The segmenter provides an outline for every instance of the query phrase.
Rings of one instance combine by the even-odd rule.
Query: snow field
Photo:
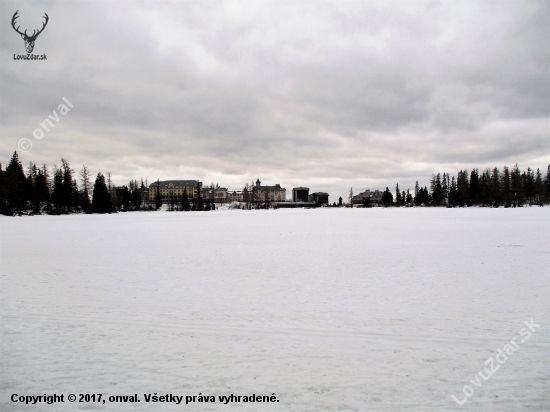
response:
[[[0,316],[0,411],[105,410],[174,410],[395,411],[541,411],[549,409],[549,262],[550,208],[508,209],[341,209],[245,211],[124,213],[116,215],[39,216],[15,218],[0,217]],[[23,405],[10,402],[12,393],[27,395],[50,393],[101,393],[105,395],[141,395],[141,404],[105,404]],[[277,395],[278,404],[222,404],[196,403],[184,405],[144,403],[143,393],[179,395]],[[502,347],[531,319],[542,326],[479,388],[469,382]],[[465,384],[475,391],[461,407],[450,396],[462,399]]]

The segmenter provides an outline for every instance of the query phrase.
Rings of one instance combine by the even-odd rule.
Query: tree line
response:
[[[45,213],[54,215],[79,212],[90,213],[107,213],[131,210],[138,210],[142,207],[141,190],[145,185],[142,181],[140,186],[136,180],[130,182],[128,186],[116,189],[112,183],[108,172],[106,178],[102,173],[98,173],[92,187],[90,180],[91,176],[89,171],[84,165],[78,176],[80,187],[77,181],[77,177],[75,171],[65,159],[61,159],[61,163],[58,168],[55,164],[51,171],[46,165],[40,167],[31,162],[25,172],[16,151],[5,170],[0,162],[0,214],[7,215],[12,215],[24,213],[36,214]]]
[[[150,211],[158,210],[163,205],[158,180],[154,200],[151,204],[144,198],[148,191],[147,179],[143,181],[131,180],[126,186],[115,186],[111,180],[111,173],[98,173],[93,184],[91,182],[92,177],[88,168],[84,164],[78,175],[65,159],[61,159],[60,166],[54,165],[51,170],[45,165],[40,167],[31,162],[25,171],[16,151],[5,169],[0,162],[0,214],[11,216],[21,214],[40,214],[44,213],[54,215],[74,213],[109,213],[141,210]],[[167,206],[167,210],[198,211],[216,210],[214,204],[208,201],[203,201],[200,188],[198,199],[189,199],[186,192],[180,199],[170,199]]]
[[[458,207],[475,206],[498,207],[519,207],[525,205],[537,205],[542,206],[550,203],[550,164],[544,177],[539,168],[535,171],[529,167],[523,173],[516,164],[513,168],[504,167],[502,171],[497,167],[480,171],[476,168],[470,171],[462,170],[457,173],[456,177],[446,173],[431,174],[430,187],[421,187],[416,180],[414,195],[408,191],[401,191],[397,183],[394,196],[387,186],[381,199],[385,206],[435,206]]]
[[[25,171],[15,151],[5,170],[0,162],[0,214],[11,215],[24,213],[37,214],[44,213],[56,215],[70,213],[107,213],[137,210],[158,210],[162,205],[159,182],[151,190],[155,190],[154,202],[148,204],[142,197],[147,188],[147,181],[131,180],[126,186],[115,187],[111,181],[110,171],[105,175],[98,173],[92,187],[90,171],[84,165],[77,175],[66,160],[62,159],[59,167],[54,165],[52,171],[44,164],[41,168],[31,162]],[[513,168],[504,167],[502,171],[497,168],[480,170],[460,170],[455,177],[447,173],[433,174],[429,183],[430,187],[421,187],[417,180],[413,194],[409,189],[401,191],[397,183],[394,195],[387,186],[382,197],[382,203],[386,206],[436,206],[459,207],[471,206],[506,207],[516,207],[526,205],[537,205],[542,206],[550,203],[550,164],[544,177],[540,171],[529,168],[522,172],[516,164]],[[203,200],[200,187],[198,190],[198,199],[189,199],[186,190],[180,199],[170,199],[167,210],[196,211],[216,210],[213,202]],[[266,193],[265,199],[255,199],[253,193],[253,184],[247,184],[243,191],[246,208],[269,207],[270,199]]]

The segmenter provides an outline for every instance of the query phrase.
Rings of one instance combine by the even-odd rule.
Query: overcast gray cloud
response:
[[[545,168],[550,162],[549,116],[550,106],[550,2],[473,2],[204,2],[4,2],[0,3],[1,23],[1,160],[6,163],[21,138],[28,137],[34,145],[28,153],[20,153],[23,162],[56,163],[64,156],[77,170],[83,162],[94,172],[110,170],[118,184],[133,178],[196,178],[238,190],[246,183],[259,177],[265,183],[279,183],[288,189],[301,184],[342,197],[351,186],[358,190],[399,186],[413,188],[416,178],[425,185],[431,173],[478,167],[513,165]],[[36,41],[34,54],[47,53],[48,61],[14,61],[13,54],[25,54],[23,39],[9,26],[12,15],[18,9],[21,28],[39,28],[44,11],[51,17],[47,27]],[[75,106],[42,140],[33,139],[32,132],[62,101],[64,96]]]

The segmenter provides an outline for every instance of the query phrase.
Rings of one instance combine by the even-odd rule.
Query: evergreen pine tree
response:
[[[5,188],[9,214],[17,213],[26,209],[27,195],[28,195],[27,186],[27,182],[22,165],[19,159],[17,152],[14,152],[6,170],[5,177]]]
[[[53,184],[52,177],[49,172],[46,164],[44,164],[42,168],[42,174],[44,177],[49,190],[50,198],[47,202],[51,201],[51,195],[53,191]]]
[[[66,160],[62,158],[61,161],[61,167],[63,178],[62,201],[62,205],[65,210],[69,212],[71,211],[74,205],[74,201],[73,178],[73,172],[69,164]]]
[[[511,180],[509,168],[505,166],[503,170],[502,185],[502,200],[506,208],[510,207],[512,204],[513,199],[511,187]]]
[[[109,192],[105,181],[105,177],[100,173],[98,173],[94,184],[92,200],[92,209],[93,213],[111,213],[112,209],[111,201],[111,197]]]
[[[384,206],[392,206],[393,202],[393,196],[388,187],[387,186],[382,196],[382,202]]]
[[[59,214],[62,213],[64,201],[63,173],[61,169],[59,169],[54,165],[53,187],[52,200],[55,210],[55,214]]]
[[[407,189],[406,196],[406,204],[413,204],[413,199],[412,195],[409,190],[410,189]]]
[[[419,200],[420,189],[418,181],[416,181],[415,186],[414,200],[414,204],[417,206],[420,206],[421,202]]]
[[[160,209],[160,208],[162,205],[162,200],[160,192],[160,183],[159,179],[157,179],[156,186],[155,200],[155,204],[156,210]]]
[[[399,189],[399,185],[397,184],[396,184],[396,189],[395,204],[398,208],[399,207],[402,205],[401,194]]]
[[[477,199],[480,205],[489,205],[491,202],[491,173],[489,169],[485,169],[479,176],[478,183],[479,192],[478,190]]]
[[[85,187],[82,193],[81,199],[80,200],[80,204],[83,212],[86,213],[90,213],[91,211],[91,204],[88,189]]]
[[[500,171],[496,167],[493,169],[492,178],[491,192],[492,196],[492,203],[494,207],[499,207],[502,203],[502,196],[501,185],[500,187],[501,182]]]
[[[525,196],[530,205],[531,203],[532,205],[534,197],[535,193],[535,176],[533,171],[529,166],[527,170],[527,171],[523,173],[522,177]]]
[[[130,209],[130,194],[127,186],[123,186],[121,191],[120,189],[120,196],[121,206],[123,211],[129,211]]]
[[[436,205],[441,205],[443,201],[444,197],[443,194],[443,190],[441,180],[441,175],[439,172],[436,176],[435,183],[435,190],[433,194],[432,193],[433,200]]]
[[[78,185],[76,179],[72,179],[72,206],[74,209],[78,209],[81,205],[80,200],[81,197],[79,191]]]
[[[517,163],[511,173],[511,181],[512,193],[514,204],[514,206],[521,206],[525,203],[525,198],[523,186],[523,180],[521,175],[521,171],[519,169]]]
[[[538,206],[543,206],[545,197],[545,189],[543,181],[542,174],[540,173],[540,169],[537,168],[537,170],[535,176],[534,188],[535,196],[534,195],[535,200],[535,204],[540,205]]]
[[[40,202],[36,188],[36,183],[39,169],[31,161],[27,170],[27,185],[28,196],[33,214],[40,214]]]
[[[473,169],[470,174],[469,191],[469,198],[472,204],[476,205],[480,203],[480,195],[481,189],[480,191],[479,173],[478,169]]]
[[[35,189],[37,197],[42,207],[43,206],[50,201],[50,193],[48,181],[48,174],[47,169],[45,164],[42,169],[39,169],[36,179],[35,185]]]
[[[452,207],[457,206],[458,202],[458,193],[456,181],[454,176],[453,176],[450,184],[448,201],[450,206]]]
[[[183,211],[190,211],[190,205],[189,198],[187,192],[187,187],[185,187],[183,193],[181,201],[181,207]]]
[[[2,164],[0,162],[0,214],[5,215],[9,214],[8,213],[8,204],[6,196],[5,177],[5,172],[2,168]]]
[[[469,191],[468,170],[459,171],[457,178],[457,193],[458,197],[457,202],[458,206],[463,207],[469,204]]]

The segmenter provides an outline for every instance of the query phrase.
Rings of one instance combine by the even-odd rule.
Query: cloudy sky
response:
[[[388,1],[350,2],[246,1],[44,2],[4,1],[0,3],[1,142],[0,159],[4,165],[17,149],[23,162],[53,165],[63,156],[77,171],[84,163],[94,173],[111,171],[116,183],[125,184],[130,178],[197,179],[237,190],[258,177],[265,184],[280,183],[290,196],[290,188],[301,185],[331,193],[331,201],[353,189],[413,188],[415,180],[427,185],[430,173],[509,165],[546,169],[550,161],[550,1]],[[26,54],[24,43],[9,22],[18,9],[20,29],[39,29],[44,11],[49,15],[49,24],[36,40],[34,54],[47,54],[47,61],[14,61],[14,54]],[[75,106],[38,141],[32,133],[63,101],[64,96]],[[27,153],[18,149],[18,142],[26,137],[33,145]]]

